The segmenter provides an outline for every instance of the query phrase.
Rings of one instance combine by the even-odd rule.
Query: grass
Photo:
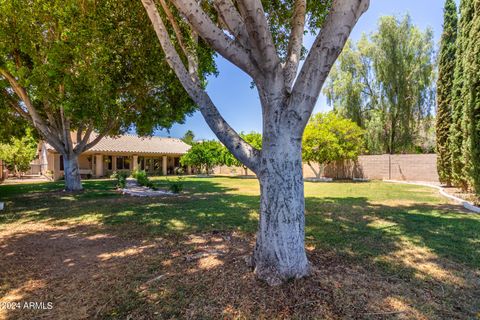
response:
[[[0,214],[0,254],[3,246],[9,255],[6,265],[19,268],[28,263],[21,258],[27,256],[38,257],[25,243],[45,243],[44,254],[58,260],[59,271],[69,260],[76,261],[71,268],[81,268],[82,279],[71,282],[72,270],[59,277],[41,270],[0,283],[0,294],[7,296],[20,292],[26,295],[43,297],[70,282],[72,293],[86,290],[92,278],[102,279],[92,290],[104,289],[84,311],[87,317],[114,318],[141,315],[147,318],[347,318],[385,318],[386,313],[399,318],[411,319],[474,318],[480,307],[480,215],[472,215],[449,203],[432,189],[410,185],[391,184],[380,182],[358,183],[306,183],[306,245],[314,270],[312,277],[294,281],[279,288],[270,288],[254,280],[241,258],[251,251],[258,220],[259,188],[256,180],[221,177],[209,178],[187,178],[183,181],[185,189],[182,195],[158,198],[133,198],[120,195],[114,189],[114,182],[107,180],[84,181],[85,191],[77,195],[61,192],[62,183],[47,183],[12,185],[0,185],[0,201],[6,201],[7,210]],[[154,181],[158,188],[168,189],[168,180],[157,177]],[[192,262],[187,258],[200,252],[205,254]],[[0,267],[0,279],[12,273]],[[104,272],[100,275],[94,271],[94,265],[100,265]],[[166,277],[149,283],[160,272]],[[119,271],[126,275],[121,281],[114,275]],[[32,288],[37,280],[39,289]]]

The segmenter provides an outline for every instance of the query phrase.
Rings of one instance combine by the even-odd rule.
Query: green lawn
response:
[[[433,189],[423,187],[377,182],[359,183],[342,182],[338,183],[306,183],[306,242],[314,265],[317,258],[334,255],[341,265],[355,265],[386,278],[399,278],[404,288],[417,288],[423,293],[433,290],[429,299],[438,300],[431,304],[416,302],[418,292],[405,293],[402,301],[410,301],[408,313],[416,318],[424,315],[428,318],[457,317],[472,317],[479,308],[480,232],[480,215],[469,214],[457,206],[450,204]],[[157,198],[133,198],[120,195],[114,189],[113,180],[94,180],[84,181],[85,192],[78,194],[61,193],[62,182],[14,185],[0,185],[0,201],[6,201],[6,211],[0,214],[0,231],[5,232],[4,242],[8,241],[8,230],[36,224],[52,226],[95,226],[106,232],[131,239],[142,239],[147,242],[160,237],[182,241],[193,235],[235,234],[247,239],[251,246],[258,219],[259,189],[257,180],[221,177],[211,178],[196,178],[188,177],[183,180],[185,188],[183,195]],[[258,307],[247,314],[234,314],[240,317],[259,316],[283,317],[283,313]],[[334,316],[343,317],[351,314],[344,309],[329,311]],[[158,188],[167,188],[168,184],[165,178],[154,178]],[[176,292],[173,296],[178,301],[178,294],[188,300],[189,292]],[[138,307],[134,306],[113,314],[123,315]],[[311,314],[290,312],[285,315],[302,317]],[[11,284],[4,287],[4,294],[15,286]],[[174,316],[186,316],[170,310]],[[327,318],[328,312],[316,315]],[[350,297],[352,305],[359,302]]]

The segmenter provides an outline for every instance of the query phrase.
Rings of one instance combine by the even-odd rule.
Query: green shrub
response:
[[[138,184],[142,186],[143,186],[154,189],[154,185],[152,181],[150,181],[148,177],[146,172],[143,170],[136,170],[132,172],[132,177],[136,179]]]
[[[175,181],[172,181],[168,180],[169,186],[170,191],[173,193],[177,194],[183,191],[184,188],[183,179],[179,178]]]
[[[124,171],[117,171],[119,172],[114,172],[111,176],[111,178],[116,179],[116,187],[124,189],[126,186],[126,181],[129,175],[129,173]]]
[[[185,173],[185,171],[183,167],[176,167],[174,170],[175,174],[178,175],[184,175]]]

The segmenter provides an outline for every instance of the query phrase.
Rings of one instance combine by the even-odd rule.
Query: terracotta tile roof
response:
[[[114,152],[137,153],[173,154],[185,154],[190,148],[190,146],[179,139],[173,138],[155,137],[140,137],[136,135],[125,134],[114,138],[110,137],[105,137],[99,141],[99,142],[86,152]],[[53,150],[53,149],[49,144],[47,148]],[[90,138],[94,140],[94,137]]]

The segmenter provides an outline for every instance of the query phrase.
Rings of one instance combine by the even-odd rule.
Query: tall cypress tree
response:
[[[466,115],[466,107],[467,85],[465,77],[465,54],[467,50],[469,42],[469,32],[471,27],[473,0],[462,0],[460,6],[460,19],[457,45],[455,73],[453,87],[453,101],[452,124],[450,130],[450,147],[452,163],[452,181],[454,185],[467,189],[469,185],[470,151],[470,145],[468,119]]]
[[[461,93],[461,99],[463,106],[462,131],[464,136],[462,147],[463,155],[462,161],[463,165],[462,173],[465,181],[466,189],[471,189],[474,183],[473,180],[472,144],[471,129],[472,124],[471,119],[472,109],[470,103],[470,90],[471,78],[477,70],[473,71],[470,70],[471,66],[469,62],[469,57],[472,45],[474,45],[471,31],[473,26],[474,8],[474,2],[478,2],[478,0],[468,0],[462,13],[463,20],[464,40],[463,44],[464,52],[461,58],[463,65],[464,74],[463,87]]]
[[[476,193],[480,195],[480,0],[475,0],[472,9],[472,17],[469,35],[469,42],[465,57],[467,66],[465,70],[467,79],[467,113],[469,120],[469,127],[470,145],[468,146],[470,149],[471,174],[472,180]]]
[[[449,144],[449,136],[452,119],[453,100],[452,93],[453,83],[455,70],[456,46],[458,22],[458,16],[456,4],[454,0],[446,0],[444,10],[444,28],[442,36],[439,64],[439,72],[437,84],[437,105],[438,105],[436,125],[437,161],[437,169],[441,182],[451,186],[452,174],[452,167],[451,150]]]

